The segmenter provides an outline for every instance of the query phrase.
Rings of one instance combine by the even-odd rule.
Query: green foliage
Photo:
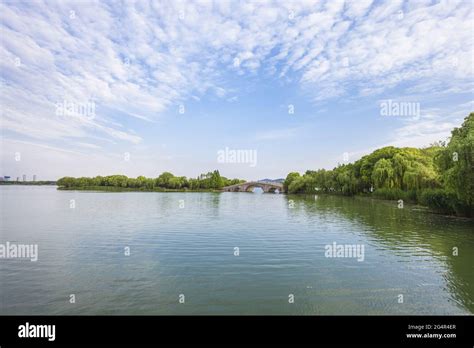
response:
[[[401,199],[424,204],[435,210],[445,213],[453,213],[466,216],[474,216],[474,113],[471,113],[465,120],[462,126],[453,130],[449,143],[439,142],[423,149],[411,148],[398,148],[390,146],[379,149],[351,164],[341,165],[331,170],[308,171],[302,176],[298,173],[289,173],[284,183],[285,190],[289,193],[313,193],[318,192],[351,195],[362,193],[371,193],[376,197],[396,200]]]
[[[67,177],[62,178],[57,181],[57,185],[61,188],[69,189],[74,188],[80,189],[89,188],[101,189],[99,188],[109,187],[113,189],[129,189],[147,191],[180,190],[210,190],[219,189],[225,186],[241,183],[246,181],[238,179],[228,179],[221,176],[218,170],[205,174],[201,174],[197,179],[188,179],[184,176],[178,177],[168,172],[161,173],[157,178],[148,178],[141,176],[134,178],[129,178],[123,175],[99,176],[92,178],[83,177],[79,178]]]
[[[457,200],[455,195],[452,193],[450,193],[443,189],[428,189],[423,191],[420,197],[420,203],[428,207],[441,213],[449,214],[456,213]]]
[[[454,194],[459,202],[458,206],[464,206],[463,211],[465,210],[467,215],[474,216],[474,113],[470,113],[465,119],[461,127],[453,129],[451,138],[449,142],[436,156],[436,162],[442,175],[442,179],[444,186],[448,192]]]
[[[73,187],[75,183],[76,179],[72,177],[63,177],[57,181],[57,185],[61,187],[67,187],[65,188]]]
[[[405,191],[399,188],[379,188],[372,193],[373,196],[377,198],[389,200],[401,200],[415,202],[417,201],[416,191],[415,190],[409,191]]]
[[[300,174],[296,172],[292,172],[288,174],[283,184],[284,190],[287,191],[288,191],[288,188],[292,182],[300,177]]]

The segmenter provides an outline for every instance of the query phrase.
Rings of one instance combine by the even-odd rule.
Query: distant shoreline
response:
[[[125,188],[110,186],[97,186],[75,187],[66,187],[60,186],[56,189],[64,191],[91,191],[114,192],[223,192],[216,189],[177,189],[155,188],[151,189],[145,188]]]
[[[48,185],[52,186],[57,185],[57,182],[55,181],[0,181],[0,185],[36,185],[34,186]]]

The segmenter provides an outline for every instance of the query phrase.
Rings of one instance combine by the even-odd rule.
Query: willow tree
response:
[[[442,174],[443,183],[448,191],[454,193],[462,205],[464,212],[470,215],[474,215],[474,113],[472,112],[465,119],[461,127],[453,129],[450,141],[444,149],[440,151],[436,159]]]
[[[283,186],[285,191],[289,192],[288,187],[289,189],[290,184],[295,180],[299,178],[300,178],[300,174],[297,172],[290,172],[287,176],[283,184]]]
[[[376,188],[392,188],[394,181],[394,170],[390,160],[382,158],[375,163],[372,174],[372,179],[374,183]]]

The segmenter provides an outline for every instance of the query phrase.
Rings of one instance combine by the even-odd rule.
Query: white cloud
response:
[[[219,96],[226,92],[215,84],[220,72],[217,64],[227,62],[232,68],[233,58],[239,59],[239,70],[254,71],[283,60],[280,73],[299,72],[302,85],[316,86],[315,98],[328,98],[345,93],[334,93],[335,86],[351,81],[358,89],[367,91],[367,84],[373,83],[375,91],[379,92],[383,86],[392,86],[403,81],[418,80],[448,73],[453,79],[467,79],[472,76],[473,39],[470,35],[472,8],[468,2],[446,2],[421,6],[404,5],[402,0],[373,3],[369,0],[347,1],[337,0],[318,3],[303,1],[287,5],[284,1],[255,3],[186,2],[124,3],[119,12],[105,3],[91,1],[80,5],[64,2],[22,4],[2,3],[2,69],[12,86],[26,92],[58,99],[67,94],[78,100],[87,100],[93,96],[103,103],[144,119],[153,119],[180,98],[190,97],[192,92],[203,92],[213,87]],[[13,63],[17,56],[24,65],[19,70]],[[348,59],[348,67],[341,69],[342,59]],[[293,20],[288,18],[290,9],[296,14]],[[399,11],[403,9],[403,18],[399,19]],[[451,64],[451,59],[456,59],[456,67]],[[76,14],[70,19],[71,8]]]
[[[233,85],[233,76],[269,74],[285,83],[294,81],[313,101],[324,102],[339,97],[361,97],[391,93],[394,88],[403,86],[404,94],[420,99],[437,94],[463,94],[472,89],[474,48],[472,32],[473,7],[469,1],[404,1],[340,0],[287,2],[282,0],[254,2],[214,1],[154,1],[124,2],[120,4],[96,1],[78,2],[0,2],[0,12],[1,130],[46,143],[62,140],[64,147],[78,146],[93,149],[98,138],[134,145],[147,141],[142,136],[128,129],[136,122],[153,122],[172,107],[190,98],[199,101],[209,92],[229,101],[236,101],[228,94],[238,94],[237,87]],[[97,114],[93,119],[55,116],[54,105],[65,99],[78,103],[94,100],[97,105]],[[434,136],[444,134],[451,120],[441,126],[425,121],[423,130]],[[257,136],[261,139],[269,139],[287,136],[288,132],[271,131]],[[414,136],[422,129],[407,125],[397,132]]]

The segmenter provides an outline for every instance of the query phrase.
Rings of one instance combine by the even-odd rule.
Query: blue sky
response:
[[[288,172],[331,167],[348,160],[353,161],[379,147],[388,145],[421,147],[446,138],[473,108],[474,11],[472,1],[216,1],[140,1],[129,1],[45,1],[4,1],[0,2],[1,142],[1,175],[19,176],[36,174],[39,179],[54,179],[64,176],[88,176],[118,174],[156,176],[164,170],[191,177],[216,168],[225,176],[252,179],[285,177]],[[258,160],[255,166],[244,163],[218,163],[217,152],[226,149],[256,152]],[[380,105],[388,100],[395,104],[408,103],[419,107],[419,113],[382,115]],[[93,112],[75,109],[63,115],[57,111],[64,102],[68,105],[93,105]]]

